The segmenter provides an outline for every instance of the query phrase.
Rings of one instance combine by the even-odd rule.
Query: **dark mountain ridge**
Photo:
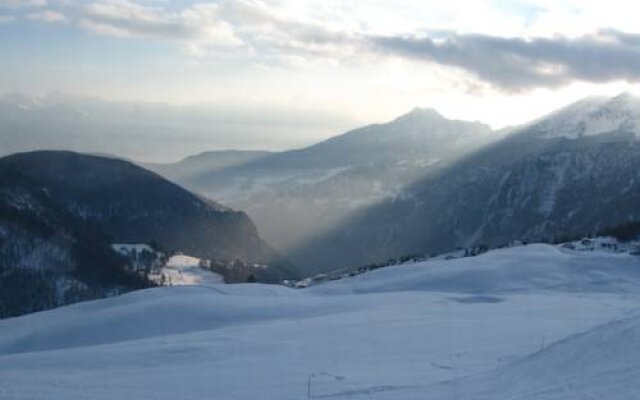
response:
[[[0,167],[0,318],[46,309],[78,301],[102,297],[136,289],[152,286],[146,279],[127,270],[121,260],[111,249],[107,238],[92,225],[73,215],[57,204],[39,183],[15,170]]]
[[[288,263],[274,251],[259,237],[255,226],[245,213],[235,211],[192,193],[150,171],[145,170],[127,161],[63,151],[42,151],[12,155],[0,159],[0,267],[4,270],[0,284],[4,289],[2,301],[24,302],[27,311],[55,306],[76,300],[103,296],[150,285],[145,278],[126,271],[126,263],[110,248],[113,243],[150,244],[169,253],[181,252],[189,255],[230,265],[240,265],[258,281],[273,282],[296,276]],[[15,283],[15,279],[40,281],[42,296],[33,293],[28,299],[15,295],[6,298],[8,292],[25,285]],[[228,271],[233,280],[245,279],[234,271]],[[14,304],[6,310],[24,310]],[[260,265],[257,269],[245,268],[251,264]]]
[[[44,151],[18,154],[0,159],[0,168],[9,167],[37,181],[72,214],[98,225],[115,240],[126,243],[147,242],[154,241],[167,248],[176,247],[203,257],[218,258],[239,258],[265,261],[273,255],[266,245],[258,239],[255,227],[244,213],[237,212],[189,192],[151,172],[145,170],[125,161],[65,152]],[[191,235],[200,236],[187,239],[180,239]]]

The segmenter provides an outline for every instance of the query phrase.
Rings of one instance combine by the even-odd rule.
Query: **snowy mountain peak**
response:
[[[609,133],[626,134],[632,134],[640,138],[640,98],[628,93],[623,93],[614,97],[589,97],[561,109],[533,123],[526,131],[530,134],[544,139],[562,138],[575,139]]]
[[[414,107],[408,114],[408,115],[421,116],[437,117],[444,118],[436,109],[432,108],[428,108]]]
[[[420,108],[416,107],[410,112],[399,117],[385,125],[385,130],[388,135],[387,140],[404,140],[412,146],[418,141],[424,141],[425,145],[430,147],[438,143],[443,143],[449,145],[467,143],[476,141],[488,136],[492,131],[488,125],[475,121],[468,121],[448,119],[433,108]]]
[[[432,108],[425,108],[415,107],[409,112],[400,116],[391,122],[402,122],[411,121],[415,122],[436,121],[446,121],[446,118],[443,116],[436,110]]]

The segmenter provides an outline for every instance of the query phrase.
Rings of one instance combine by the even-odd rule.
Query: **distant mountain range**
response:
[[[595,232],[607,227],[640,220],[640,212],[636,205],[640,190],[640,100],[626,93],[613,98],[590,97],[525,125],[498,132],[481,123],[450,120],[431,109],[416,109],[390,122],[363,127],[306,148],[281,152],[251,151],[217,151],[202,153],[174,164],[147,164],[143,166],[203,196],[198,196],[128,161],[63,152],[36,152],[9,156],[0,160],[0,168],[12,170],[6,175],[38,183],[28,190],[50,199],[70,217],[98,227],[95,231],[115,243],[153,243],[170,253],[178,250],[202,259],[225,260],[237,259],[274,266],[260,280],[271,281],[295,275],[279,253],[294,262],[304,275],[383,261],[404,256],[446,252],[460,247],[499,246],[515,240],[548,241]],[[248,213],[236,212],[206,198]]]
[[[372,205],[386,198],[402,195],[403,188],[429,170],[440,167],[494,139],[488,126],[480,123],[448,120],[433,110],[417,109],[387,124],[369,125],[304,149],[268,154],[249,152],[222,153],[218,152],[207,153],[172,165],[145,165],[188,188],[247,212],[256,223],[265,240],[283,252],[295,255],[291,250],[310,240],[317,234],[334,228],[354,212]],[[305,255],[293,261],[299,266],[315,264],[317,257]],[[234,164],[222,169],[216,166],[223,162]]]
[[[638,99],[625,95],[611,99],[595,98],[587,99],[513,131],[510,135],[437,172],[417,181],[405,189],[407,196],[386,201],[368,209],[346,221],[334,230],[316,238],[315,244],[327,254],[342,254],[341,262],[361,263],[379,260],[403,254],[420,254],[446,251],[459,247],[484,245],[499,246],[514,240],[531,241],[552,241],[560,238],[589,234],[607,227],[640,220],[640,144],[638,140],[640,111]],[[300,248],[303,253],[314,250]]]
[[[552,240],[560,237],[590,233],[609,226],[640,219],[640,208],[636,206],[640,193],[640,100],[630,95],[625,94],[612,98],[597,97],[585,99],[528,124],[497,133],[481,123],[448,120],[433,110],[417,109],[386,124],[367,126],[304,149],[264,155],[221,169],[194,168],[192,174],[179,176],[170,166],[154,168],[160,173],[173,178],[190,189],[203,193],[249,213],[265,238],[307,272],[316,272],[380,261],[409,254],[424,254],[447,251],[464,246],[496,246],[515,240]],[[217,154],[209,154],[210,162],[215,162]]]
[[[221,149],[239,147],[257,149],[301,146],[313,142],[313,137],[326,137],[326,133],[343,130],[357,124],[348,115],[324,110],[305,111],[275,106],[257,107],[249,103],[233,104],[220,103],[210,104],[205,103],[177,105],[159,102],[114,101],[55,93],[39,96],[10,93],[0,95],[0,156],[21,152],[40,150],[69,150],[86,153],[112,154],[125,158],[149,161],[172,160],[213,147]]]
[[[274,282],[295,276],[288,263],[267,245],[258,235],[254,224],[244,213],[233,210],[191,193],[151,172],[125,161],[69,152],[44,151],[11,155],[0,159],[0,260],[2,297],[6,314],[32,311],[83,299],[103,296],[149,285],[145,278],[127,270],[125,261],[110,248],[113,243],[138,243],[149,244],[168,253],[183,252],[206,260],[229,261],[240,260],[249,264],[254,263],[260,267],[245,271],[259,281]],[[229,270],[229,276],[242,279]]]
[[[235,153],[236,158],[242,156],[246,159],[228,168],[197,168],[196,159],[199,166],[204,166],[203,157],[210,163],[218,163],[222,153],[210,153],[172,165],[149,167],[191,189],[248,212],[267,241],[281,251],[294,257],[295,264],[315,272],[314,266],[323,264],[323,249],[319,248],[317,254],[291,251],[308,242],[313,248],[314,237],[320,233],[330,231],[353,214],[386,199],[403,195],[405,187],[428,171],[436,170],[488,143],[496,137],[488,126],[477,122],[450,121],[432,109],[416,109],[386,124],[376,124],[357,129],[304,149],[261,155],[252,160],[246,160],[253,154]],[[192,172],[189,176],[182,173],[189,165]]]
[[[232,150],[224,151],[210,151],[187,157],[179,162],[166,164],[158,163],[150,163],[144,164],[145,167],[158,173],[174,181],[181,181],[185,179],[193,180],[198,179],[198,175],[203,172],[206,175],[262,160],[276,153],[268,151]]]
[[[439,170],[496,139],[501,133],[492,132],[489,126],[478,122],[448,120],[433,109],[416,109],[388,123],[371,125],[351,131],[304,149],[261,155],[252,160],[237,162],[229,168],[206,168],[203,158],[212,164],[219,163],[221,153],[209,153],[171,165],[147,165],[151,169],[191,189],[248,212],[267,241],[291,257],[296,265],[309,272],[316,272],[333,267],[334,261],[343,257],[343,253],[332,255],[324,253],[325,248],[317,246],[317,252],[300,251],[308,244],[310,249],[315,248],[317,235],[331,231],[355,214],[386,199],[404,196],[406,187],[426,174]],[[324,263],[331,258],[332,266]],[[183,173],[189,167],[191,174]],[[244,153],[234,153],[237,158]],[[253,152],[244,156],[246,160]]]

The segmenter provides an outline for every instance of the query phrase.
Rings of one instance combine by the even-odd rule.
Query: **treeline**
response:
[[[378,269],[398,265],[404,265],[428,260],[435,257],[442,257],[446,259],[468,257],[473,257],[484,253],[492,249],[502,248],[517,245],[527,245],[526,241],[514,240],[501,246],[490,247],[486,245],[482,244],[476,246],[464,248],[458,248],[449,255],[443,254],[417,255],[419,254],[408,255],[390,259],[384,262],[374,263],[356,267],[339,270],[317,275],[297,281],[284,281],[283,283],[287,286],[302,288],[310,286],[318,283],[346,278],[355,276]],[[541,240],[538,242],[556,244],[578,241],[585,238],[602,237],[612,237],[621,242],[627,242],[640,239],[640,221],[632,221],[621,224],[612,226],[593,232],[580,234],[564,235],[558,235],[548,240]]]
[[[584,238],[603,237],[612,237],[621,242],[627,242],[640,239],[640,221],[631,221],[620,224],[612,225],[599,230],[590,232],[584,232],[577,234],[560,234],[549,240],[550,243],[557,244],[580,240]]]
[[[601,230],[597,236],[609,236],[613,237],[622,242],[628,242],[640,238],[640,221],[634,221],[611,227]]]

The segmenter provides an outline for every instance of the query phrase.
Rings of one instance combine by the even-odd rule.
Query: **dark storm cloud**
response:
[[[460,68],[497,87],[511,91],[525,90],[536,87],[557,87],[577,80],[599,83],[620,80],[632,82],[640,80],[640,35],[625,33],[613,30],[603,30],[595,34],[574,38],[561,37],[525,39],[521,38],[505,38],[474,34],[457,34],[451,33],[441,38],[419,37],[372,37],[367,40],[376,51],[412,59],[423,60],[443,65]]]

